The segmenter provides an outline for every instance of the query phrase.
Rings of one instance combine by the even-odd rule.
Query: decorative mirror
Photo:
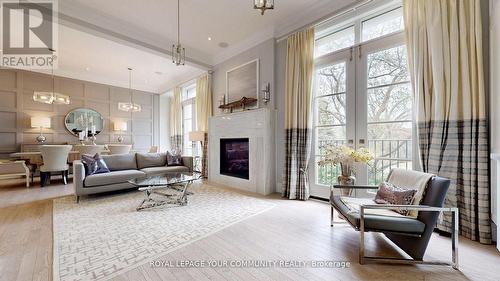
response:
[[[87,135],[90,135],[95,132],[96,135],[103,131],[104,127],[104,120],[99,112],[92,109],[86,108],[79,108],[71,111],[66,115],[64,123],[67,130],[73,135],[78,136],[80,132],[84,132],[87,131]]]

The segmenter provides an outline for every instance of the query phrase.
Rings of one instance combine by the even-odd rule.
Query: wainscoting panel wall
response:
[[[60,142],[77,143],[78,139],[66,130],[64,124],[64,118],[70,110],[83,107],[91,108],[99,112],[104,117],[104,129],[97,137],[98,144],[116,143],[119,133],[112,130],[115,121],[127,121],[127,131],[123,133],[125,143],[134,145],[134,149],[141,150],[147,150],[154,143],[155,135],[153,123],[153,105],[154,93],[138,91],[133,90],[132,101],[142,105],[142,112],[136,113],[123,112],[118,110],[118,103],[130,101],[130,94],[128,89],[61,77],[55,77],[55,91],[71,96],[71,105],[51,105],[32,101],[33,91],[52,91],[52,76],[33,72],[16,70],[0,70],[0,156],[20,150],[20,143],[36,143],[35,139],[39,133],[39,129],[30,128],[30,118],[34,116],[44,116],[51,117],[51,129],[44,129],[44,134],[47,138],[47,142]]]

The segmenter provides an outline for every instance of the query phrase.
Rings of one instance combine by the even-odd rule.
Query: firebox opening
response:
[[[249,179],[249,138],[233,138],[229,139],[220,139],[220,174],[246,179]]]

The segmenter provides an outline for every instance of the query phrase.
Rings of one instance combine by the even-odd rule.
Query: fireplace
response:
[[[231,138],[229,139],[220,139],[220,174],[244,179],[249,179],[249,138]]]

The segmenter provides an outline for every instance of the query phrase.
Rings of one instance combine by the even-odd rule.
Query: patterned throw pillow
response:
[[[94,156],[83,154],[81,156],[81,160],[84,166],[86,176],[89,176],[95,174],[106,173],[110,172],[110,171],[103,159],[102,159],[98,153],[97,152]]]
[[[183,166],[182,157],[180,153],[180,152],[173,151],[171,154],[171,152],[167,152],[167,166]]]
[[[415,195],[417,191],[416,189],[403,189],[393,185],[387,182],[384,182],[380,184],[375,197],[375,202],[379,204],[407,205],[411,205],[413,201]],[[409,214],[409,210],[394,210],[397,212],[405,216]]]

